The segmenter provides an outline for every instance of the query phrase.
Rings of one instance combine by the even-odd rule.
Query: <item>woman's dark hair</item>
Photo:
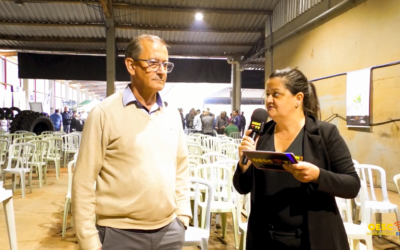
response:
[[[312,82],[309,82],[305,75],[301,71],[296,68],[287,68],[280,70],[276,70],[268,77],[271,78],[280,77],[285,80],[285,83],[288,90],[294,95],[300,92],[304,93],[303,106],[303,110],[307,115],[311,115],[320,120],[320,107],[318,98],[315,86]]]

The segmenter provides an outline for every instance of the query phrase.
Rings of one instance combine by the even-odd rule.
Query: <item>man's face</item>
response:
[[[64,112],[68,112],[68,110],[66,106],[64,109]]]
[[[167,78],[167,74],[166,69],[160,66],[157,71],[150,69],[146,61],[133,61],[134,73],[132,76],[135,85],[138,89],[142,89],[147,91],[156,92],[161,91],[164,87]],[[168,51],[165,45],[158,41],[155,42],[151,40],[145,39],[141,41],[142,51],[138,59],[151,60],[156,60],[160,62],[168,62]]]

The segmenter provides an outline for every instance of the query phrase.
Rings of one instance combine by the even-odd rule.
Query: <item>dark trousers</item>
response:
[[[185,236],[185,229],[181,221],[177,218],[168,225],[162,228],[154,230],[119,229],[100,226],[96,225],[99,232],[99,237],[102,244],[102,250],[180,250],[182,249]]]

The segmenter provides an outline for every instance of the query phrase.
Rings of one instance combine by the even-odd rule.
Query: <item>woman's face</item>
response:
[[[266,108],[268,112],[269,117],[274,120],[287,117],[294,113],[296,109],[295,104],[296,106],[296,98],[286,87],[284,79],[281,78],[281,77],[269,78],[266,85]]]

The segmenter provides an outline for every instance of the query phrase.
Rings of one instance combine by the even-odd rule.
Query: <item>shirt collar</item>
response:
[[[137,104],[139,107],[147,110],[137,99],[134,95],[130,87],[130,84],[128,84],[123,93],[123,103],[124,107],[131,103],[137,103]],[[160,94],[157,91],[156,98],[156,102],[157,106],[155,110],[154,109],[154,104],[152,108],[152,109],[149,113],[154,111],[158,109],[159,107],[163,107],[163,102]]]

